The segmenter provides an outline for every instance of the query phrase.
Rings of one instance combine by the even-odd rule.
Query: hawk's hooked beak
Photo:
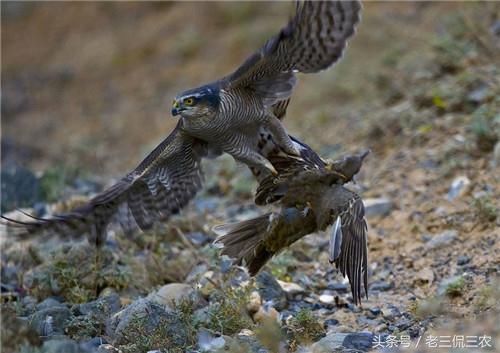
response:
[[[182,111],[185,109],[179,100],[175,99],[172,105],[172,108],[171,112],[173,116],[177,116]]]

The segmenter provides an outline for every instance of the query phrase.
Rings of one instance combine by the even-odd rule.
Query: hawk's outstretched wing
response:
[[[336,62],[342,55],[348,39],[354,34],[356,25],[359,21],[360,17],[361,4],[357,1],[306,1],[297,3],[296,14],[280,32],[269,40],[260,50],[249,57],[235,72],[224,78],[221,82],[223,89],[248,89],[258,95],[268,107],[279,101],[289,99],[296,80],[293,72],[313,73],[326,69]]]
[[[195,195],[201,187],[203,179],[201,167],[201,158],[207,154],[208,150],[206,144],[185,134],[180,129],[180,120],[173,132],[142,161],[139,166],[111,187],[94,197],[86,204],[67,213],[56,215],[49,219],[34,218],[30,221],[25,222],[15,221],[1,216],[8,227],[20,227],[20,235],[44,232],[65,236],[79,237],[87,233],[90,240],[100,244],[105,240],[107,226],[119,210],[123,209],[130,214],[141,229],[148,229],[158,220],[166,220],[172,215],[178,213]]]

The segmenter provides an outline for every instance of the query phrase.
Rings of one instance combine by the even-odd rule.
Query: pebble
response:
[[[326,320],[325,320],[323,324],[324,328],[327,329],[331,326],[335,326],[339,324],[339,321],[336,319],[331,318]]]
[[[269,322],[269,320],[278,321],[279,321],[280,315],[278,311],[273,307],[269,306],[261,306],[258,310],[253,316],[252,318],[255,323],[262,323]]]
[[[301,286],[295,283],[291,282],[286,282],[278,280],[278,282],[282,288],[288,295],[292,296],[305,293],[305,289]]]
[[[461,266],[469,263],[471,258],[466,255],[460,255],[457,259],[457,265]]]
[[[458,232],[455,230],[447,230],[443,232],[433,236],[426,244],[426,248],[430,250],[431,250],[443,247],[443,246],[451,244],[454,240],[456,240],[458,236]]]
[[[373,282],[369,287],[370,290],[385,291],[387,291],[393,288],[393,284],[388,282],[382,281],[375,281],[377,282]]]
[[[372,346],[373,338],[373,334],[369,332],[362,332],[360,333],[352,333],[347,335],[344,340],[343,345],[346,349],[352,349],[362,351],[369,351]]]
[[[256,278],[256,285],[263,302],[272,302],[272,304],[276,309],[280,311],[286,308],[287,304],[288,305],[286,293],[277,281],[272,275],[267,272],[260,272]]]
[[[447,199],[451,201],[457,198],[458,197],[463,196],[469,189],[471,183],[470,179],[466,176],[459,176],[452,181],[451,185],[447,194]]]
[[[112,345],[110,344],[103,344],[97,348],[97,353],[121,353],[121,351]]]
[[[478,104],[481,103],[490,97],[491,91],[488,85],[487,85],[483,83],[477,87],[470,92],[468,93],[467,98],[470,102]]]
[[[319,301],[324,304],[333,304],[335,301],[335,297],[333,295],[329,294],[323,294],[319,296]]]
[[[392,321],[396,319],[397,317],[401,316],[401,313],[398,308],[392,305],[388,305],[383,308],[382,309],[382,314],[384,318],[390,321]]]
[[[191,242],[192,243],[197,246],[202,246],[206,244],[211,240],[205,233],[199,232],[192,232],[186,234],[186,238],[190,240]]]
[[[172,309],[172,306],[184,300],[193,300],[196,307],[202,302],[200,297],[192,286],[187,284],[181,283],[171,283],[161,287],[161,288],[156,291],[149,294],[146,299],[154,303],[165,306]]]
[[[259,292],[255,291],[253,291],[250,295],[248,304],[247,305],[247,311],[251,314],[255,313],[261,308],[262,304],[261,296],[260,296]]]
[[[434,279],[434,274],[431,268],[426,267],[417,272],[415,276],[414,282],[423,284],[427,284],[429,285],[433,283]]]
[[[42,349],[43,352],[58,353],[80,353],[81,351],[77,342],[68,338],[60,338],[56,339],[52,339],[44,342]]]
[[[392,211],[393,207],[393,203],[390,199],[386,198],[368,198],[363,201],[365,208],[365,214],[367,217],[376,216],[383,216],[387,215]]]
[[[64,307],[66,306],[56,299],[52,297],[48,297],[41,302],[36,305],[36,309],[38,310],[42,310],[55,307]]]
[[[327,288],[330,290],[336,291],[338,293],[347,293],[348,289],[348,285],[346,283],[338,282],[333,282],[335,283],[328,284]]]

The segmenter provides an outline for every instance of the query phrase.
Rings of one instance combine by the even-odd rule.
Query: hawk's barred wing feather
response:
[[[261,49],[252,55],[233,73],[222,80],[222,84],[225,89],[248,89],[257,94],[263,99],[266,106],[270,106],[281,100],[289,99],[296,81],[294,72],[313,73],[326,69],[335,63],[342,56],[348,40],[355,32],[355,27],[360,18],[361,4],[357,1],[306,1],[298,3],[295,15],[279,33],[267,41]]]
[[[126,205],[138,226],[142,229],[150,228],[156,221],[168,219],[172,215],[178,213],[195,195],[202,185],[203,177],[201,169],[201,158],[207,154],[206,145],[200,141],[185,135],[178,125],[174,131],[143,160],[137,168],[106,190],[93,198],[86,204],[67,213],[55,215],[51,218],[43,219],[32,216],[30,221],[17,221],[1,216],[9,228],[11,226],[20,228],[29,234],[42,232],[53,233],[64,236],[80,237],[85,233],[89,234],[91,239],[99,243],[104,242],[106,228],[118,211],[121,205]]]

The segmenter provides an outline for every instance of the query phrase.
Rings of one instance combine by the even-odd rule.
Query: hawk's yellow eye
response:
[[[189,106],[193,105],[194,101],[193,98],[187,98],[184,100],[184,104]]]

